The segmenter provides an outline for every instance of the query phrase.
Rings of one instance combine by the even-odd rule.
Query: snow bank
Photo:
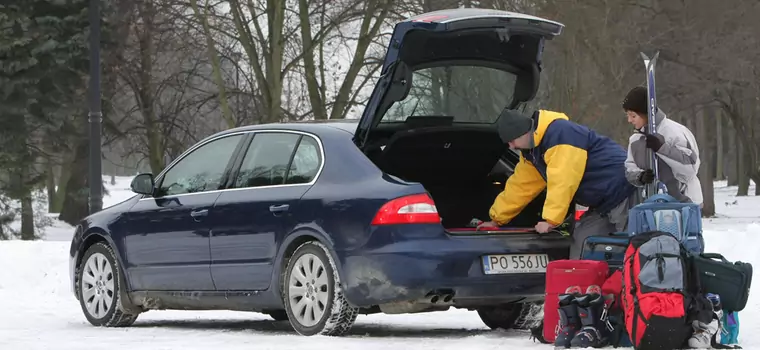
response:
[[[760,220],[756,218],[754,223],[744,223],[740,220],[736,223],[730,223],[735,219],[723,219],[713,220],[713,222],[723,220],[729,222],[721,222],[717,225],[706,224],[705,229],[706,252],[721,253],[728,261],[739,261],[751,263],[754,269],[754,280],[752,284],[748,302],[744,310],[739,313],[739,317],[741,324],[739,340],[744,349],[760,348],[760,281],[758,281],[757,272],[760,267]],[[757,209],[754,214],[758,216]]]

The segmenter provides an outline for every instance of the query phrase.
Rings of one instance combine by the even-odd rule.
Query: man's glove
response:
[[[664,143],[664,138],[659,134],[645,134],[646,142],[646,147],[656,152],[659,150]]]
[[[654,173],[652,169],[646,169],[639,174],[638,179],[640,183],[644,184],[648,184],[653,182],[655,177]]]

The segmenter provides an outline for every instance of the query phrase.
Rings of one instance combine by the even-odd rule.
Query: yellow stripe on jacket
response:
[[[524,159],[521,153],[520,160],[515,168],[513,175],[508,178],[504,189],[496,198],[489,212],[491,219],[500,226],[506,224],[519,214],[546,186],[546,182],[537,170],[531,163]]]
[[[544,158],[547,165],[546,176],[547,174],[547,194],[543,209],[543,219],[553,225],[558,225],[562,223],[566,217],[568,209],[584,175],[587,159],[587,151],[583,149],[567,144],[559,144],[545,151]]]

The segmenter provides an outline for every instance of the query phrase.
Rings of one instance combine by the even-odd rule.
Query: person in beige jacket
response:
[[[641,187],[654,181],[654,172],[649,168],[650,160],[647,156],[647,149],[654,151],[658,162],[659,174],[659,180],[666,186],[668,194],[683,202],[702,204],[703,198],[700,181],[697,175],[700,166],[699,149],[693,133],[683,125],[668,118],[659,108],[655,116],[656,130],[654,134],[647,132],[648,118],[647,112],[648,104],[647,89],[638,85],[629,91],[623,103],[623,108],[627,114],[628,122],[632,124],[637,131],[629,137],[628,154],[625,164],[627,180],[635,186]]]

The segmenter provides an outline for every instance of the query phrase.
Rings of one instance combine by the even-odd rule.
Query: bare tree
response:
[[[219,83],[210,83],[208,78],[215,70],[207,55],[203,55],[208,45],[202,33],[188,26],[181,20],[173,2],[152,0],[140,0],[135,2],[131,14],[127,46],[117,63],[121,93],[113,107],[129,119],[122,126],[122,131],[134,146],[129,151],[144,154],[153,173],[161,171],[170,157],[170,149],[183,149],[200,136],[216,129],[214,121],[224,117],[226,127],[234,126],[228,108],[222,103],[221,116],[217,117],[208,104],[210,100],[227,101],[216,97],[224,94],[224,90],[217,90]],[[212,121],[202,130],[196,130],[197,119]],[[189,139],[186,135],[196,135]]]

